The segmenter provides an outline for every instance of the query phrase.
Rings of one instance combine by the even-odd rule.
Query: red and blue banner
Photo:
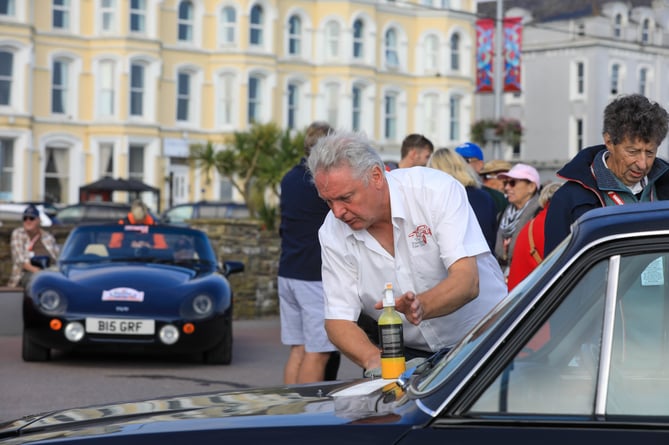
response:
[[[521,52],[522,30],[521,17],[504,18],[503,34],[504,36],[504,92],[521,92]]]
[[[521,58],[522,24],[520,17],[504,18],[503,25],[503,92],[521,92]],[[495,21],[491,19],[478,19],[476,23],[476,37],[477,41],[476,56],[476,93],[494,93],[494,51]]]
[[[480,19],[476,21],[476,38],[477,42],[476,53],[476,92],[481,93],[491,93],[494,91],[493,86],[493,56],[494,50],[493,46],[495,29],[495,22],[491,19]]]

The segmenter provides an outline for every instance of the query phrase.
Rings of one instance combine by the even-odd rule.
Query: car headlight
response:
[[[213,303],[212,298],[208,295],[204,294],[200,294],[195,297],[192,302],[192,307],[196,315],[200,317],[204,317],[210,315],[213,311]]]
[[[85,330],[83,325],[79,322],[71,322],[66,325],[65,330],[65,336],[69,341],[74,342],[78,342],[82,340],[85,334]]]
[[[38,300],[40,308],[46,312],[54,313],[55,312],[61,312],[64,308],[65,301],[59,292],[52,289],[48,289],[39,293]]]

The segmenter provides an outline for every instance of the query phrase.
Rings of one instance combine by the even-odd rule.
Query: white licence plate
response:
[[[86,318],[86,333],[129,335],[150,335],[154,334],[155,328],[155,324],[154,320],[138,319],[121,319],[99,318]]]

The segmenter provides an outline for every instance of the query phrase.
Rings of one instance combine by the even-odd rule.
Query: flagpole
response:
[[[499,121],[502,116],[502,103],[503,81],[503,14],[503,0],[496,0],[497,11],[496,12],[496,31],[495,46],[494,69],[494,117],[495,121]],[[501,141],[497,138],[493,142],[493,159],[502,159],[501,152]]]

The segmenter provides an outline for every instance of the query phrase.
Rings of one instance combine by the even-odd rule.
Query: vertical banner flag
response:
[[[512,18],[505,18],[503,22],[504,47],[503,51],[504,55],[504,92],[521,92],[521,68],[520,64],[522,31],[521,17],[514,17]]]
[[[476,58],[476,92],[481,93],[493,93],[493,67],[492,63],[493,59],[493,38],[495,30],[495,25],[493,19],[480,19],[476,21],[476,37],[477,41]]]
[[[503,19],[503,92],[521,92],[521,65],[522,18],[516,17]],[[476,54],[476,93],[494,93],[493,69],[494,53],[495,20],[491,19],[478,19],[476,23],[476,37],[477,41]]]

